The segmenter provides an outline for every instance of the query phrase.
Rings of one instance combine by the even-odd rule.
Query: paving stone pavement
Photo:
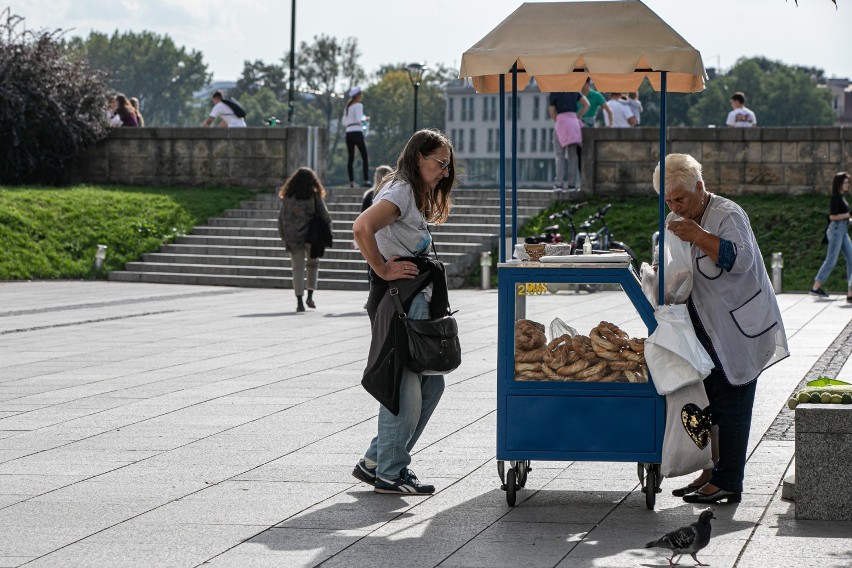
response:
[[[209,567],[326,566],[485,567],[511,565],[553,567],[668,566],[664,550],[643,548],[644,544],[669,530],[693,521],[700,509],[669,495],[690,478],[665,480],[654,511],[647,510],[633,463],[536,462],[515,508],[508,507],[496,473],[495,451],[497,338],[497,291],[453,290],[465,356],[461,367],[447,377],[447,391],[415,450],[412,469],[440,490],[429,498],[376,495],[349,474],[375,431],[378,404],[359,386],[370,338],[362,291],[318,291],[316,310],[297,315],[291,291],[97,282],[0,283],[0,567]],[[793,503],[781,500],[780,486],[794,456],[793,438],[770,435],[789,396],[803,379],[825,367],[852,383],[848,346],[835,340],[849,334],[852,310],[843,300],[821,301],[799,293],[779,296],[793,356],[765,372],[758,385],[743,503],[716,506],[712,542],[698,557],[715,568],[852,566],[852,522],[795,521]],[[603,292],[594,295],[566,293],[539,297],[535,310],[580,317],[579,330],[602,319],[630,325],[632,308],[623,293]]]

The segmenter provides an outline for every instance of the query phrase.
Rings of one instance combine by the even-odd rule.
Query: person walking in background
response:
[[[374,196],[376,191],[384,177],[391,173],[393,170],[389,165],[381,165],[376,168],[374,174],[373,187],[365,191],[362,197],[361,213],[372,205]]]
[[[135,113],[137,121],[139,127],[145,127],[144,119],[141,113],[140,108],[140,100],[136,97],[131,97],[130,100],[131,105]]]
[[[610,92],[609,97],[608,106],[611,111],[609,122],[606,122],[606,126],[617,128],[629,128],[637,125],[638,123],[626,101],[622,99],[622,93],[618,92]]]
[[[113,108],[113,117],[110,122],[110,126],[123,127],[138,127],[139,125],[137,121],[136,114],[127,97],[120,93],[115,96],[115,100],[112,104]]]
[[[217,90],[211,95],[211,101],[213,106],[209,115],[202,124],[202,127],[210,127],[218,117],[220,121],[218,126],[235,127],[246,127],[245,119],[237,116],[232,108],[224,102],[224,97],[221,91]]]
[[[409,319],[430,319],[430,310],[436,312],[447,308],[446,278],[442,269],[438,279],[428,256],[433,240],[426,223],[444,223],[450,212],[455,170],[452,145],[442,132],[425,128],[412,135],[398,159],[396,168],[383,179],[375,195],[373,205],[358,216],[353,225],[354,237],[373,274],[367,306],[373,336],[367,370],[373,370],[390,333],[391,322],[398,317],[388,296],[389,282],[397,281],[401,302],[411,302],[406,314]],[[400,377],[395,372],[386,379],[398,382],[398,414],[394,413],[383,404],[379,408],[377,434],[351,474],[359,480],[374,486],[376,493],[412,495],[430,495],[436,490],[434,486],[420,482],[409,466],[411,462],[411,452],[444,392],[444,375],[421,375],[402,368]],[[406,290],[414,296],[404,297]]]
[[[584,125],[588,127],[596,127],[596,120],[599,109],[603,109],[605,115],[609,120],[605,119],[605,124],[612,124],[612,113],[603,94],[592,88],[591,78],[587,78],[580,92],[588,99],[589,107],[587,111],[578,115],[582,117]],[[578,101],[577,111],[580,111],[581,107]]]
[[[850,208],[845,196],[850,190],[850,175],[846,172],[839,172],[834,177],[832,184],[832,192],[828,219],[829,223],[825,231],[828,247],[825,260],[819,270],[814,281],[810,294],[822,298],[829,298],[829,293],[821,287],[836,266],[840,254],[842,251],[846,264],[847,291],[846,302],[852,304],[852,241],[847,233],[850,220]]]
[[[627,95],[627,99],[624,101],[630,109],[632,113],[636,120],[636,125],[634,126],[639,126],[641,123],[641,113],[643,109],[642,103],[638,98],[638,92],[628,92]]]
[[[355,188],[354,171],[355,148],[357,147],[361,157],[363,173],[364,187],[370,187],[368,155],[362,123],[369,121],[369,117],[364,114],[363,104],[361,102],[363,95],[361,87],[355,86],[348,91],[350,98],[345,107],[342,121],[345,127],[345,139],[347,150],[347,170],[350,186]]]
[[[789,356],[786,334],[777,301],[756,239],[745,211],[733,201],[707,191],[703,180],[701,164],[689,154],[671,154],[665,157],[665,200],[671,211],[666,220],[667,227],[679,240],[689,242],[694,273],[693,287],[687,303],[688,313],[697,337],[712,359],[715,367],[704,381],[712,423],[711,442],[718,443],[718,459],[712,469],[705,470],[690,484],[672,492],[690,503],[712,504],[724,501],[737,503],[741,501],[749,435],[757,379],[765,369]],[[660,192],[660,163],[651,178],[655,191]]]
[[[567,173],[567,189],[576,189],[576,183],[578,167],[578,157],[577,148],[582,145],[582,123],[578,116],[584,115],[589,107],[589,102],[583,94],[576,92],[554,92],[549,94],[549,110],[550,116],[554,123],[553,143],[555,156],[555,182],[553,188],[557,190],[563,189],[564,163],[566,159],[568,164]],[[580,109],[577,113],[578,104]]]
[[[311,168],[301,167],[280,187],[279,196],[282,200],[278,218],[278,230],[280,238],[284,241],[286,250],[290,253],[294,294],[297,299],[297,312],[305,312],[305,305],[310,308],[316,308],[313,296],[318,284],[318,272],[319,258],[312,254],[311,245],[305,241],[309,221],[318,214],[326,223],[331,224],[331,219],[325,202],[326,190]],[[307,281],[307,300],[303,304],[303,296]]]
[[[745,107],[745,95],[741,92],[736,92],[731,96],[730,101],[732,109],[729,113],[726,120],[726,125],[730,127],[753,127],[757,125],[756,115],[749,109]]]

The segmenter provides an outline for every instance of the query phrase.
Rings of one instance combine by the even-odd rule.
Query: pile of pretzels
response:
[[[603,321],[589,332],[589,336],[564,334],[548,342],[543,324],[522,318],[515,324],[515,379],[525,381],[564,381],[644,383],[648,381],[648,371],[644,356],[644,339],[632,338],[614,324]]]

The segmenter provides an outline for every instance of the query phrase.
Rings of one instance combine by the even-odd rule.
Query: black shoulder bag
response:
[[[450,373],[461,365],[461,349],[459,340],[457,323],[448,305],[447,315],[435,319],[413,320],[408,318],[399,299],[399,289],[392,285],[389,289],[398,316],[404,323],[408,337],[408,368],[413,372],[424,375],[442,375]],[[432,248],[437,261],[438,256],[432,239]]]
[[[331,248],[333,241],[333,234],[329,225],[322,217],[319,210],[318,201],[318,196],[314,195],[315,205],[315,214],[308,223],[305,239],[306,242],[311,244],[311,258],[317,258],[322,257],[326,248]]]

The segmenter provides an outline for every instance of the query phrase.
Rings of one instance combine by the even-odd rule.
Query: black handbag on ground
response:
[[[333,234],[329,225],[322,217],[319,211],[317,198],[315,195],[315,214],[308,223],[305,239],[305,242],[311,244],[311,249],[310,258],[317,258],[322,257],[326,248],[331,248],[333,241]]]
[[[408,346],[409,354],[407,366],[413,372],[424,375],[443,375],[451,372],[461,365],[461,348],[458,336],[458,326],[447,303],[447,315],[433,319],[419,320],[413,320],[408,318],[399,298],[399,289],[391,284],[389,291],[399,318],[403,321],[408,335]],[[432,240],[433,251],[437,261],[437,253]]]

